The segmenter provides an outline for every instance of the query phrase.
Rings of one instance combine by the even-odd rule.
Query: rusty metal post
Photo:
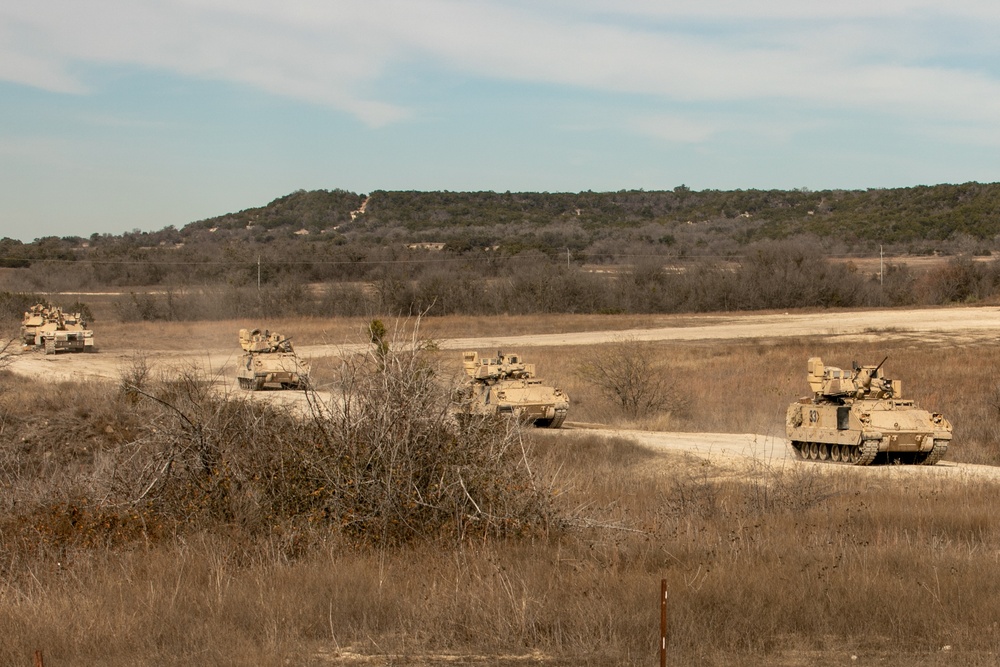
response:
[[[667,625],[667,583],[666,579],[661,579],[660,610],[660,667],[666,667]]]
[[[36,650],[34,654],[34,667],[44,667],[43,662],[43,655],[41,650]]]

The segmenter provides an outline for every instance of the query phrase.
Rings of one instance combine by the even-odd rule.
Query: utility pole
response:
[[[258,253],[257,264],[257,287],[259,293],[261,284],[261,258]]]

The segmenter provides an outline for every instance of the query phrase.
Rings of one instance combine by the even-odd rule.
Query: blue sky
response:
[[[0,0],[0,235],[21,239],[158,229],[264,204],[297,189],[561,191],[639,189],[860,188],[1000,180],[1000,3],[973,0],[906,0],[815,2],[804,0],[419,0],[87,0]]]

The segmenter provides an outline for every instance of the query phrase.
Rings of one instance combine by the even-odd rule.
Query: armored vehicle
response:
[[[458,391],[459,414],[511,414],[538,427],[559,428],[565,420],[569,404],[569,398],[561,389],[547,385],[535,375],[535,365],[523,362],[518,354],[505,355],[498,351],[497,358],[480,358],[477,352],[463,352],[464,369],[468,377],[468,383]]]
[[[25,347],[32,347],[36,346],[36,338],[39,328],[45,323],[49,310],[48,306],[41,304],[36,304],[24,313],[22,321],[21,332],[22,342]]]
[[[64,313],[61,308],[37,304],[24,314],[21,331],[22,341],[26,347],[40,347],[44,349],[45,354],[54,354],[60,351],[94,351],[93,332],[88,329],[85,321],[80,313]]]
[[[800,399],[789,406],[786,416],[786,434],[796,454],[803,458],[868,466],[883,452],[889,460],[933,466],[943,457],[952,438],[952,425],[940,414],[920,409],[913,401],[901,398],[901,382],[883,377],[882,367],[886,359],[876,366],[853,366],[851,372],[824,365],[819,357],[808,359],[808,379],[812,395]]]
[[[267,331],[241,329],[239,333],[240,344],[245,353],[241,358],[237,374],[239,384],[243,389],[260,390],[267,388],[294,389],[307,389],[309,380],[309,366],[306,361],[298,359],[291,345],[291,338]]]

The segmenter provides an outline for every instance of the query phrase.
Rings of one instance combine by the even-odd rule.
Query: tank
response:
[[[824,365],[819,356],[807,360],[808,383],[813,394],[789,405],[786,416],[786,434],[795,453],[801,458],[868,466],[881,454],[885,459],[907,463],[934,465],[945,455],[952,437],[952,426],[943,415],[919,408],[912,400],[901,398],[901,381],[885,378],[881,369],[887,358],[876,366],[853,366],[851,371]]]
[[[502,414],[513,415],[538,427],[559,428],[565,420],[569,405],[569,397],[560,389],[546,384],[544,380],[536,377],[534,364],[524,363],[518,354],[505,355],[498,351],[496,358],[480,358],[476,351],[463,352],[463,365],[469,381],[457,393],[460,414]]]
[[[25,347],[35,347],[37,344],[36,336],[39,329],[46,321],[49,309],[45,304],[36,304],[23,314],[21,333],[22,342]]]
[[[88,327],[80,313],[65,313],[58,307],[37,304],[24,314],[21,330],[21,337],[26,348],[43,348],[46,354],[54,354],[61,351],[80,352],[95,351],[93,333]]]
[[[290,337],[260,329],[241,329],[239,333],[240,344],[245,353],[240,360],[237,376],[240,387],[255,391],[267,388],[282,389],[308,389],[310,368],[307,362],[298,358],[293,350]]]

